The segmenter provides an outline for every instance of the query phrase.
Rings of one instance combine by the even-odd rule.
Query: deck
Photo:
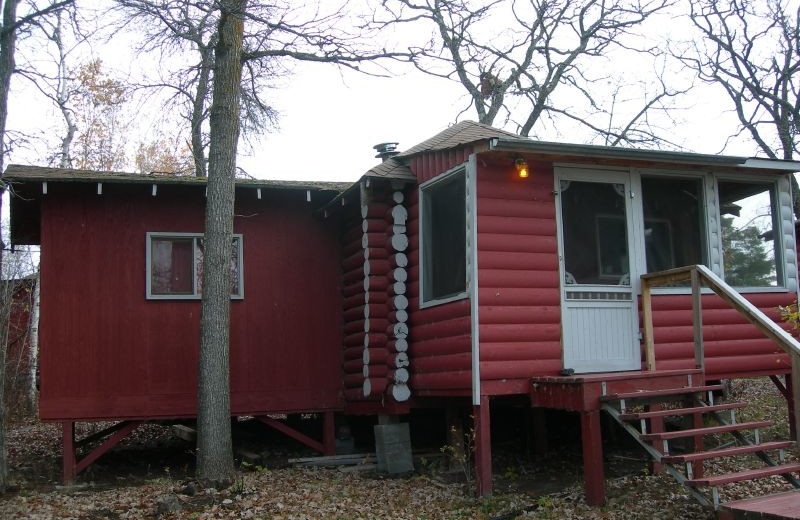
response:
[[[760,497],[732,502],[722,505],[718,515],[719,520],[741,520],[762,519],[779,520],[800,519],[800,491],[789,491],[781,493]]]

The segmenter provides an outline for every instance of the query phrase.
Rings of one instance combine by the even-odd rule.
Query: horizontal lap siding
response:
[[[149,186],[106,185],[100,197],[92,185],[53,184],[42,203],[42,228],[40,354],[41,380],[40,413],[43,420],[189,416],[194,415],[200,315],[199,300],[146,300],[145,295],[145,235],[147,231],[202,232],[204,198],[202,188],[160,186],[156,197],[151,196]],[[255,190],[237,190],[235,233],[243,233],[244,299],[231,301],[231,388],[233,413],[243,414],[342,407],[341,376],[342,350],[340,267],[329,259],[339,257],[340,250],[332,223],[313,218],[311,205],[305,202],[305,193],[298,191],[262,192],[262,200],[256,200]]]
[[[471,337],[470,302],[468,298],[424,309],[419,308],[419,190],[415,189],[407,198],[409,218],[407,230],[409,239],[408,257],[409,261],[408,278],[409,313],[409,354],[411,366],[410,384],[412,396],[418,392],[433,391],[439,393],[453,392],[462,393],[471,389]],[[410,165],[420,184],[467,161],[471,152],[469,148],[425,154],[413,158]]]
[[[719,297],[709,294],[702,297],[705,362],[707,377],[744,375],[756,373],[780,373],[790,369],[788,357],[757,329]],[[653,323],[657,369],[693,368],[694,362],[692,300],[690,295],[653,295]],[[790,304],[795,300],[797,294],[776,292],[772,293],[745,293],[745,297],[776,322],[781,323],[778,307]]]
[[[546,164],[532,164],[529,179],[517,179],[511,162],[483,165],[478,160],[477,192],[480,346],[480,367],[482,380],[508,379],[557,374],[561,368],[560,306],[553,175],[552,165]]]

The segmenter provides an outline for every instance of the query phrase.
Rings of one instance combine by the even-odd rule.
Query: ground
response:
[[[222,491],[198,488],[190,479],[193,459],[190,443],[174,438],[167,425],[146,425],[78,477],[78,485],[67,488],[60,487],[60,431],[56,426],[31,421],[14,426],[8,435],[13,490],[0,498],[0,518],[73,518],[81,520],[139,518],[190,519],[233,518],[298,519],[506,519],[510,518],[709,519],[711,514],[695,503],[667,474],[649,475],[644,455],[618,432],[616,441],[605,446],[608,505],[598,509],[586,505],[582,487],[580,451],[574,436],[566,440],[551,439],[551,449],[545,457],[527,458],[517,444],[498,438],[494,461],[496,492],[490,499],[475,499],[463,471],[444,472],[442,457],[434,451],[416,460],[417,474],[392,479],[369,471],[345,472],[335,468],[299,468],[286,465],[288,457],[310,454],[291,442],[247,424],[237,427],[237,443],[255,451],[255,440],[267,441],[268,454],[263,465],[243,463],[232,488]],[[762,434],[762,439],[787,438],[786,404],[768,379],[734,381],[731,399],[748,399],[752,406],[739,416],[739,421],[772,418],[777,425]],[[752,483],[730,486],[723,491],[723,501],[788,489],[784,480],[773,478]],[[712,467],[711,472],[736,470],[731,461]]]

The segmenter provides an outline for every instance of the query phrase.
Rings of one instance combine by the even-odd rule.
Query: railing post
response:
[[[641,281],[643,329],[646,370],[652,371],[656,370],[653,333],[652,312],[651,290],[649,281],[643,278]]]
[[[693,304],[693,320],[694,344],[695,368],[704,370],[704,357],[703,342],[702,317],[701,284],[698,270],[695,267],[691,272],[691,280]]]
[[[798,441],[797,437],[800,437],[800,355],[796,352],[792,352],[790,356],[791,366],[792,367],[791,378],[792,403],[794,412],[795,438],[792,440]]]

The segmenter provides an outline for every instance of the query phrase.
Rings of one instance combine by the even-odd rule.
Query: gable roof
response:
[[[516,134],[484,124],[468,120],[460,122],[424,141],[399,154],[397,157],[402,158],[409,157],[424,152],[449,149],[454,148],[478,141],[496,138],[510,138],[525,139]]]
[[[370,168],[364,175],[364,177],[409,180],[416,181],[416,177],[407,166],[400,161],[392,157]]]
[[[139,183],[147,183],[187,185],[204,185],[208,182],[206,178],[189,175],[149,174],[138,174],[126,172],[97,171],[21,165],[12,164],[8,166],[2,178],[12,182],[46,181],[57,182],[110,182],[134,184]],[[352,184],[344,182],[294,181],[259,179],[236,179],[236,186],[259,188],[296,189],[341,192]]]

